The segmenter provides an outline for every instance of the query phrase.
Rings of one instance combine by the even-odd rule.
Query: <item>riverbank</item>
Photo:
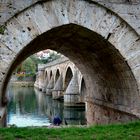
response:
[[[0,128],[0,139],[3,140],[16,140],[14,139],[23,140],[25,139],[30,140],[72,140],[70,139],[77,140],[97,140],[95,139],[102,140],[139,140],[140,138],[140,122],[132,122],[134,123],[123,124],[105,125],[97,126],[85,127],[81,127],[83,128],[77,127],[59,128],[43,128],[45,127],[37,128],[33,127],[21,128]]]
[[[34,81],[15,81],[10,83],[11,86],[22,87],[33,87],[34,85]]]

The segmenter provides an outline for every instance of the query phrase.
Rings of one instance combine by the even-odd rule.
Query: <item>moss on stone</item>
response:
[[[4,25],[1,25],[0,28],[0,34],[4,34],[4,32],[6,28]]]

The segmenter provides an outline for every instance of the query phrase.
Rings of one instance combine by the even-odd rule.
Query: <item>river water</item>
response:
[[[16,125],[17,127],[36,126],[48,126],[52,124],[52,121],[55,115],[59,115],[62,120],[62,123],[65,124],[65,122],[72,125],[84,125],[86,121],[85,120],[85,108],[78,108],[64,107],[63,103],[62,101],[52,100],[52,97],[50,96],[45,95],[45,93],[43,93],[32,87],[15,87],[17,86],[12,87],[10,86],[8,91],[7,93],[9,100],[7,118],[7,125]]]

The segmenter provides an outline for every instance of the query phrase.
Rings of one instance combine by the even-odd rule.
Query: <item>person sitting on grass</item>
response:
[[[59,126],[62,122],[62,121],[58,115],[56,115],[53,119],[53,125],[55,125]]]

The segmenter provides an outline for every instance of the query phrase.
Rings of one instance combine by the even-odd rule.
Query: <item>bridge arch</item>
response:
[[[44,93],[45,91],[46,86],[47,88],[48,80],[48,74],[47,69],[44,73]]]
[[[46,69],[44,76],[45,80],[47,78],[48,80],[48,73]]]
[[[85,80],[87,87],[87,107],[93,111],[86,112],[90,114],[89,122],[110,122],[114,120],[115,116],[128,116],[128,120],[139,117],[138,113],[136,110],[140,108],[139,104],[140,74],[139,75],[140,68],[139,63],[140,57],[139,53],[140,49],[140,42],[139,37],[131,27],[119,17],[110,11],[92,2],[79,0],[70,2],[63,3],[62,1],[54,1],[52,0],[41,4],[37,4],[12,18],[7,24],[5,33],[1,36],[1,40],[0,42],[2,59],[1,78],[1,94],[2,104],[5,105],[6,100],[5,95],[7,84],[14,68],[22,61],[30,55],[38,51],[45,49],[51,49],[59,52],[70,58],[79,69],[85,78]],[[100,107],[102,105],[108,107],[107,108]],[[108,111],[109,116],[106,115],[106,111]],[[111,110],[106,109],[108,108],[113,108]],[[115,120],[119,121],[119,117]],[[118,111],[124,112],[122,114]],[[103,115],[100,115],[101,111]],[[102,118],[98,118],[99,115]],[[122,117],[121,121],[124,121]]]
[[[50,69],[49,79],[50,81],[53,75],[52,69],[51,71]]]
[[[80,92],[80,102],[85,102],[86,92],[86,87],[85,82],[83,77],[81,81]]]
[[[69,84],[73,76],[72,68],[71,67],[67,67],[66,72],[64,76],[64,91],[65,91]]]
[[[43,86],[44,80],[45,77],[44,76],[44,71],[39,71],[39,90],[43,90],[42,89],[44,85]]]
[[[60,75],[61,74],[59,69],[57,69],[55,73],[55,84],[58,79]]]

